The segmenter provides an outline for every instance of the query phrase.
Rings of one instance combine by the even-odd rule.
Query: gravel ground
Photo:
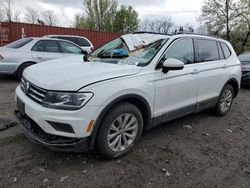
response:
[[[153,129],[144,133],[140,142],[131,153],[120,159],[107,161],[101,158],[95,153],[91,152],[83,154],[79,153],[57,153],[49,150],[42,146],[31,143],[22,133],[18,125],[5,130],[0,131],[0,187],[228,187],[238,188],[241,187],[250,187],[250,89],[242,89],[239,95],[235,101],[229,113],[223,117],[215,117],[208,112],[204,112],[179,119]],[[13,77],[0,76],[0,121],[7,118],[13,122],[17,121],[14,115],[15,106],[14,97],[14,90],[18,83]]]

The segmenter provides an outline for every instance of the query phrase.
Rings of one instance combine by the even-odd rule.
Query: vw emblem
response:
[[[30,85],[28,81],[25,81],[23,78],[21,81],[21,86],[23,90],[24,93],[27,94],[29,90]]]

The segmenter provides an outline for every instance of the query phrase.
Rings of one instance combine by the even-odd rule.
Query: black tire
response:
[[[98,132],[96,139],[96,149],[99,154],[103,157],[109,159],[119,158],[120,157],[128,153],[136,142],[140,139],[142,133],[143,127],[143,118],[139,109],[135,106],[131,104],[126,102],[122,102],[112,108],[107,114],[102,123],[99,131]],[[122,122],[127,122],[127,126],[133,117],[137,120],[135,124],[137,126],[138,125],[137,131],[133,139],[134,139],[129,146],[124,147],[122,151],[114,151],[109,145],[108,136],[111,130],[111,125],[116,123],[116,121],[118,117],[124,117]],[[119,140],[123,140],[123,144],[125,143],[124,140],[123,136],[125,136],[127,132],[123,132],[118,135],[122,138]],[[132,118],[130,119],[125,120],[125,116],[130,114]],[[131,139],[127,137],[126,137],[126,139]],[[118,137],[117,135],[114,140]],[[120,149],[118,150],[121,150],[121,146]],[[119,142],[122,143],[122,141]]]
[[[232,105],[234,97],[234,91],[233,87],[229,84],[226,84],[223,88],[221,92],[217,103],[215,107],[213,112],[214,112],[215,115],[220,116],[224,116],[230,109]],[[231,95],[230,104],[227,108],[223,110],[222,104],[223,100],[223,95],[224,95],[226,91],[230,91],[232,96]]]
[[[35,63],[25,63],[23,64],[18,68],[17,73],[17,78],[20,80],[22,77],[23,72],[25,69],[26,68],[29,66],[33,65]]]

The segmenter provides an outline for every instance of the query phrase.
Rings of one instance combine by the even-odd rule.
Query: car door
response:
[[[198,83],[197,76],[195,71],[194,56],[194,47],[192,38],[182,38],[174,41],[168,48],[159,63],[162,64],[166,59],[171,58],[175,58],[185,63],[184,69],[180,70],[175,70],[164,73],[159,69],[155,71],[155,95],[154,116],[158,118],[160,122],[168,121],[169,120],[194,112],[197,100]]]
[[[32,55],[33,61],[38,62],[46,61],[63,57],[63,54],[60,49],[58,42],[55,40],[40,40],[35,44],[31,50],[32,51]]]
[[[198,74],[199,80],[199,87],[197,100],[198,104],[198,111],[202,110],[206,108],[214,106],[217,102],[218,97],[225,83],[227,76],[227,61],[224,57],[220,44],[214,40],[199,38],[195,38],[195,45],[197,61],[197,67],[196,69]]]
[[[63,53],[64,58],[65,57],[70,56],[83,56],[84,52],[81,48],[69,42],[63,41],[59,41],[59,44],[61,49]]]

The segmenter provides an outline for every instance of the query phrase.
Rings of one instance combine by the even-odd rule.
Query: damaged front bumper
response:
[[[56,151],[77,152],[84,152],[88,151],[90,147],[89,146],[90,141],[89,137],[83,138],[72,138],[60,136],[52,135],[47,133],[34,121],[29,117],[27,115],[23,115],[20,111],[16,110],[16,114],[21,123],[24,134],[33,142],[37,144],[41,144],[52,150]]]

